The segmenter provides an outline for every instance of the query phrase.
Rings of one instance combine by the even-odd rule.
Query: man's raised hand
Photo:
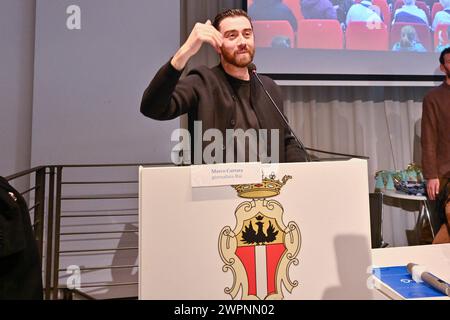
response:
[[[219,53],[223,42],[223,38],[222,34],[213,27],[211,21],[207,19],[206,23],[196,23],[187,40],[181,47],[174,56],[171,61],[173,67],[178,70],[182,70],[185,66],[190,58],[198,52],[203,44],[204,42],[208,43]]]

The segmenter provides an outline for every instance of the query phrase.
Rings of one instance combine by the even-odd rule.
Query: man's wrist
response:
[[[182,46],[176,53],[172,59],[171,60],[171,64],[176,70],[181,71],[183,70],[186,65],[188,60],[189,60],[190,56],[188,56],[187,52],[184,46]]]

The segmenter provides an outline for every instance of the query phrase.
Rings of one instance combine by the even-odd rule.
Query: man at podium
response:
[[[280,88],[268,77],[260,76],[261,82],[257,78],[256,70],[252,62],[255,51],[253,28],[251,20],[245,11],[238,9],[229,9],[217,15],[213,22],[197,23],[186,41],[169,61],[161,67],[143,94],[140,111],[146,116],[158,120],[169,120],[188,113],[191,148],[191,158],[195,164],[244,161],[281,162],[296,162],[309,160],[308,155],[301,143],[294,138],[277,107],[282,105],[283,101]],[[211,45],[216,51],[220,60],[220,64],[212,68],[201,66],[189,71],[185,78],[179,79],[189,59],[196,54],[204,43]],[[205,160],[206,151],[211,151],[212,162]]]

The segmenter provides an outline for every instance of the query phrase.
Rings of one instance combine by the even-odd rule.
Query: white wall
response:
[[[179,120],[160,122],[144,117],[139,110],[141,98],[144,90],[159,67],[168,60],[178,47],[180,35],[179,0],[163,1],[133,0],[129,1],[115,0],[39,0],[36,10],[36,44],[34,84],[32,165],[42,164],[154,162],[169,162],[171,149],[170,134],[179,124]],[[70,15],[65,10],[71,5],[77,5],[80,9],[81,29],[69,30],[65,24]]]
[[[179,120],[159,122],[144,117],[139,110],[142,93],[160,66],[170,58],[179,46],[180,32],[180,5],[178,0],[162,1],[134,0],[39,0],[1,0],[0,5],[0,38],[2,45],[0,60],[0,175],[5,176],[38,165],[49,164],[169,162],[171,146],[170,133],[179,126]],[[137,234],[129,231],[137,230],[137,216],[89,218],[62,218],[62,232],[94,232],[94,234],[82,236],[61,236],[61,250],[128,247],[137,245]],[[137,199],[101,201],[65,201],[62,205],[63,214],[114,214],[121,210],[125,213],[137,213]],[[74,264],[83,267],[136,264],[136,251],[118,251],[90,255],[75,254],[61,257],[61,268]],[[80,170],[65,170],[64,180],[137,180],[137,167],[106,171],[100,169]],[[132,282],[137,280],[137,269],[130,269],[86,272],[82,274],[82,283]],[[99,193],[137,193],[137,184],[127,184],[111,187],[101,185],[96,188],[77,188],[63,187],[64,195]],[[132,296],[137,294],[135,286],[87,291],[99,297]],[[68,30],[66,23],[70,15],[65,11],[70,5],[77,5],[81,10],[81,30]],[[95,231],[119,231],[114,234],[95,234]]]
[[[140,112],[140,102],[144,90],[160,66],[169,60],[179,46],[180,32],[180,12],[179,1],[117,0],[39,0],[36,10],[36,45],[34,83],[32,165],[45,164],[132,163],[169,162],[172,145],[170,138],[172,131],[179,126],[179,120],[160,122],[144,117]],[[134,247],[137,243],[137,216],[90,217],[61,218],[61,232],[92,232],[84,235],[62,235],[60,243],[60,250],[77,250]],[[137,268],[88,271],[80,273],[82,289],[98,298],[137,296],[137,285],[102,288],[103,284],[137,282]],[[137,199],[119,200],[64,200],[62,204],[62,216],[73,215],[93,215],[130,214],[137,213]],[[60,267],[64,269],[72,264],[84,268],[137,264],[137,250],[118,250],[101,252],[61,254]],[[98,181],[137,180],[137,167],[105,169],[98,168],[84,169],[64,169],[63,181]],[[137,183],[123,185],[63,186],[63,196],[76,195],[137,193]],[[80,12],[81,29],[69,30],[65,21],[71,16],[65,12],[69,5],[78,5]],[[65,285],[67,274],[60,272],[60,285]],[[82,288],[93,284],[99,284],[98,288]]]
[[[22,170],[28,169],[30,165],[31,149],[31,130],[33,75],[35,0],[1,0],[0,5],[0,40],[1,44],[0,57],[0,175],[6,176]]]

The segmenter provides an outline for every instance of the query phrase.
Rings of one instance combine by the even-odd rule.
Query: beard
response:
[[[450,79],[450,69],[445,66],[443,67],[444,71],[445,75],[446,75],[447,79]]]
[[[240,68],[245,67],[252,62],[254,55],[255,51],[253,47],[248,47],[247,45],[246,52],[244,53],[237,53],[240,51],[236,50],[234,52],[230,52],[223,49],[221,51],[223,58],[226,62],[230,64]]]

